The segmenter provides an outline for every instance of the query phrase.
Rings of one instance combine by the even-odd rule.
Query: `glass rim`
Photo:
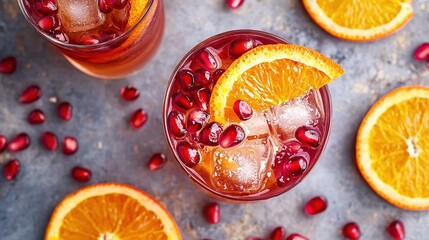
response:
[[[180,161],[176,151],[173,146],[172,138],[168,132],[167,119],[169,95],[170,95],[174,79],[176,74],[185,61],[194,53],[209,42],[211,42],[235,34],[240,34],[245,35],[250,34],[254,34],[272,37],[281,41],[292,44],[294,44],[276,35],[266,32],[257,30],[245,29],[228,31],[207,38],[199,43],[185,54],[177,64],[174,69],[169,79],[165,93],[163,103],[163,113],[162,113],[164,132],[169,148],[173,155],[176,161],[182,169],[188,176],[192,182],[206,192],[215,197],[224,200],[236,202],[247,202],[264,200],[278,196],[289,191],[298,185],[309,173],[318,161],[325,150],[330,136],[332,121],[332,102],[329,90],[327,85],[317,90],[319,92],[326,117],[325,116],[326,124],[326,133],[321,145],[321,150],[316,153],[315,158],[315,162],[311,165],[306,174],[291,186],[280,191],[273,192],[272,195],[263,193],[263,191],[257,194],[247,195],[232,195],[219,192],[207,185],[205,181],[199,177],[195,176],[194,171],[186,166]]]
[[[146,17],[149,12],[152,8],[155,0],[149,0],[146,10],[135,24],[130,28],[117,37],[112,39],[105,42],[95,44],[91,45],[84,45],[80,44],[66,43],[54,38],[45,32],[41,30],[28,14],[23,3],[24,0],[17,0],[19,6],[25,18],[33,27],[36,31],[49,41],[59,46],[67,48],[82,49],[90,49],[109,46],[109,45],[114,44],[122,40],[123,38],[131,33]]]

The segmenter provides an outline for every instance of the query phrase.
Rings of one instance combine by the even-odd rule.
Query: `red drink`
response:
[[[18,0],[19,4],[27,19],[40,34],[61,51],[68,60],[78,69],[92,76],[107,79],[119,78],[132,74],[148,61],[155,52],[159,45],[162,37],[164,25],[164,16],[162,0]]]
[[[243,201],[267,199],[285,192],[301,181],[311,169],[324,149],[330,131],[330,97],[326,87],[311,91],[305,95],[270,108],[266,111],[250,113],[245,104],[238,101],[234,105],[234,110],[241,120],[228,122],[222,125],[211,121],[210,112],[210,95],[219,77],[231,64],[243,52],[260,45],[283,43],[288,42],[278,37],[264,32],[248,30],[241,30],[223,33],[210,38],[199,44],[187,54],[177,66],[171,77],[165,97],[164,108],[164,126],[169,144],[178,162],[192,180],[204,189],[218,197],[230,200]],[[235,142],[240,136],[245,136],[242,140]]]

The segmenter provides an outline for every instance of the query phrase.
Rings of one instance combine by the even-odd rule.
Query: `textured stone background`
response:
[[[190,0],[165,0],[166,30],[162,45],[155,58],[136,75],[117,81],[103,81],[86,76],[74,68],[56,51],[31,29],[21,14],[15,0],[0,0],[0,57],[15,55],[19,63],[17,72],[11,76],[0,75],[0,133],[10,137],[22,131],[28,132],[34,142],[28,150],[10,156],[6,154],[0,155],[0,165],[12,156],[22,160],[22,170],[16,181],[8,182],[0,177],[0,240],[42,239],[51,212],[63,197],[82,186],[69,178],[69,169],[78,163],[93,169],[94,178],[91,183],[112,181],[131,184],[153,195],[165,205],[177,221],[184,239],[194,240],[203,238],[240,240],[252,236],[266,237],[276,225],[284,225],[288,232],[299,232],[313,239],[342,239],[338,231],[345,222],[353,220],[360,224],[364,239],[388,239],[383,229],[392,219],[399,218],[406,224],[407,239],[422,240],[428,238],[429,215],[425,212],[412,212],[399,209],[382,200],[370,189],[357,172],[354,160],[354,145],[356,132],[361,120],[368,109],[380,96],[399,86],[416,84],[429,85],[429,70],[422,64],[412,60],[412,51],[418,44],[429,40],[429,0],[414,0],[415,16],[407,26],[393,36],[372,43],[352,43],[333,38],[314,24],[304,10],[300,0],[249,0],[237,11],[230,11],[223,6],[223,0],[194,1]],[[332,133],[327,149],[311,174],[292,191],[267,201],[239,205],[221,202],[223,219],[219,225],[206,224],[201,215],[201,206],[212,199],[193,185],[171,157],[163,134],[161,116],[162,97],[171,71],[180,58],[197,43],[210,36],[228,30],[242,28],[265,30],[297,43],[316,49],[336,60],[346,69],[346,74],[330,85],[334,113]],[[81,147],[78,153],[66,158],[59,152],[49,153],[42,149],[37,140],[41,132],[49,129],[61,136],[69,134],[78,138]],[[305,200],[320,193],[329,199],[329,210],[317,216],[307,218],[301,209]],[[17,96],[28,84],[38,83],[44,90],[43,98],[34,104],[27,106],[18,105]],[[60,122],[55,116],[55,105],[49,102],[48,97],[71,101],[75,108],[74,118],[68,123]],[[145,127],[138,131],[129,128],[126,123],[129,113],[141,106],[148,111],[150,119]],[[169,159],[165,168],[157,172],[149,172],[144,165],[153,152],[165,152]],[[38,106],[48,114],[48,122],[38,127],[29,126],[25,120],[28,112]],[[141,88],[142,96],[131,104],[122,102],[118,96],[121,88],[128,84]]]

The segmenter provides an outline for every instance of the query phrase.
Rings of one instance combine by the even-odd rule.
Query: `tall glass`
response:
[[[317,113],[316,120],[312,122],[312,127],[320,133],[320,145],[315,148],[300,147],[295,138],[280,131],[273,119],[280,108],[276,106],[263,115],[270,129],[258,134],[264,139],[254,138],[249,135],[240,145],[228,149],[224,149],[218,145],[206,141],[207,137],[213,137],[217,126],[210,121],[209,110],[209,100],[212,89],[219,77],[229,66],[236,56],[231,56],[230,52],[233,41],[250,40],[255,45],[274,44],[279,43],[290,44],[285,40],[279,37],[265,32],[250,30],[236,30],[214,36],[200,43],[185,55],[177,65],[172,74],[164,97],[163,117],[165,133],[170,148],[180,166],[197,186],[216,197],[225,200],[242,202],[267,199],[288,191],[301,181],[310,171],[325,148],[329,134],[331,121],[331,102],[328,88],[324,87],[318,90],[312,90],[305,96],[291,101],[280,106],[284,114],[304,116],[301,111],[312,108],[312,113]],[[274,164],[275,158],[283,151],[296,151],[290,159],[304,159],[306,165],[304,171],[290,176],[285,179],[279,176],[275,169]],[[210,70],[201,70],[201,54],[205,51],[209,51],[217,62],[216,67]],[[258,125],[258,119],[260,115],[254,113],[252,118],[246,122],[238,123],[248,132],[254,131],[252,126]],[[200,157],[198,163],[189,163],[196,155]],[[197,122],[203,122],[203,126],[195,127]],[[225,130],[229,123],[218,132]]]
[[[57,30],[60,26],[51,30],[45,30],[41,29],[39,21],[44,17],[51,16],[57,17],[61,10],[60,8],[51,13],[41,12],[35,9],[37,2],[42,2],[42,0],[17,0],[22,11],[28,22],[33,26],[35,30],[62,53],[69,62],[82,72],[95,77],[105,79],[116,79],[131,75],[144,65],[155,53],[159,46],[163,35],[164,25],[164,13],[162,0],[146,0],[147,3],[143,5],[145,0],[129,0],[130,4],[130,8],[128,22],[125,22],[123,32],[115,32],[109,29],[105,29],[107,33],[103,33],[109,39],[101,41],[93,39],[91,35],[85,36],[85,42],[81,43],[72,41],[61,32]],[[97,4],[97,0],[93,0],[94,4]]]

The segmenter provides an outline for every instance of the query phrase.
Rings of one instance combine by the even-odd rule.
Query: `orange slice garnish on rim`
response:
[[[405,209],[416,210],[429,210],[429,102],[429,87],[416,86],[396,89],[379,100],[369,111],[361,123],[356,140],[356,155],[358,168],[362,176],[376,193],[392,204]]]
[[[69,195],[57,206],[52,215],[45,236],[45,240],[94,240],[98,239],[109,240],[146,239],[181,240],[180,234],[177,226],[173,219],[161,204],[145,193],[128,185],[113,183],[108,183],[104,184],[98,184],[83,188]]]

